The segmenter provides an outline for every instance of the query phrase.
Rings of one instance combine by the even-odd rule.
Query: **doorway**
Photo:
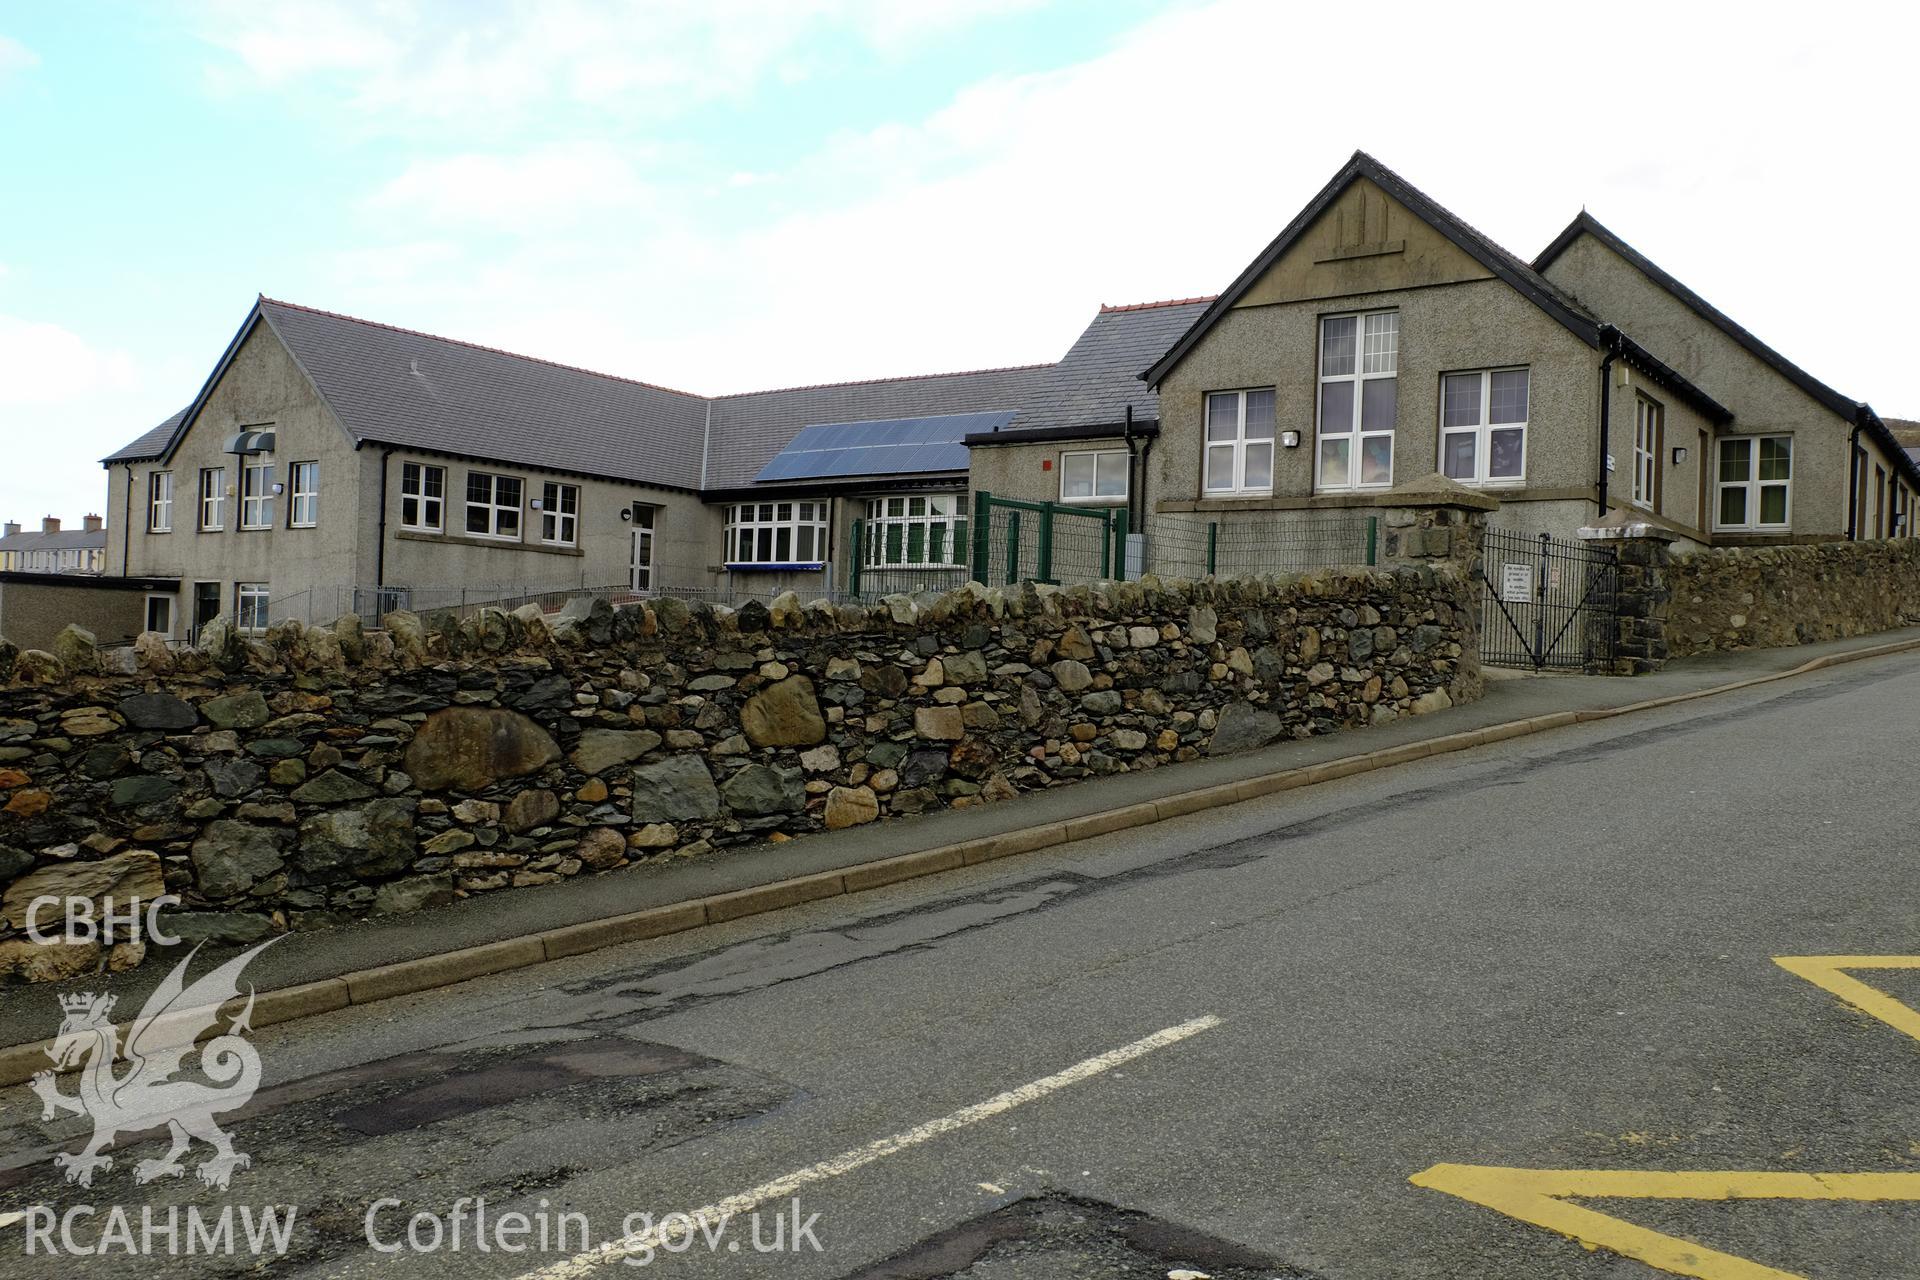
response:
[[[630,567],[630,589],[637,593],[651,592],[654,584],[655,524],[658,507],[635,504],[632,509],[632,524]]]
[[[197,641],[203,628],[220,613],[222,597],[222,587],[220,582],[196,582],[194,586],[191,640]]]

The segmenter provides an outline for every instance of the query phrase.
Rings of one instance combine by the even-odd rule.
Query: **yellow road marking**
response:
[[[1920,956],[1775,956],[1775,963],[1790,972],[1826,990],[1848,1004],[1920,1041],[1920,1011],[1858,980],[1845,971],[1862,969],[1905,970],[1920,969]]]
[[[1570,1238],[1589,1248],[1602,1248],[1670,1273],[1702,1280],[1806,1280],[1798,1274],[1775,1269],[1568,1202],[1567,1197],[1593,1197],[1702,1200],[1920,1201],[1920,1173],[1802,1173],[1729,1171],[1541,1170],[1439,1163],[1411,1177],[1411,1183],[1441,1191]]]

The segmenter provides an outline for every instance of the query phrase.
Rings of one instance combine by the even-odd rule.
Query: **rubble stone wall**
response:
[[[0,644],[0,977],[35,980],[142,962],[141,944],[35,943],[22,935],[33,899],[182,899],[161,921],[186,942],[240,943],[670,858],[723,855],[728,847],[1008,799],[1022,792],[1434,711],[1480,692],[1469,609],[1476,586],[1450,566],[1412,565],[1391,570],[1212,583],[1135,582],[1065,590],[979,588],[855,608],[782,599],[733,611],[664,599],[614,610],[604,601],[575,600],[562,614],[390,615],[383,630],[285,624],[255,639],[213,623],[198,650],[175,651],[147,635],[130,650],[98,651],[74,628],[47,653]]]
[[[1807,644],[1894,629],[1920,621],[1920,539],[1834,542],[1750,548],[1709,548],[1672,556],[1659,570],[1666,597],[1664,628],[1667,653],[1675,658],[1703,652]]]

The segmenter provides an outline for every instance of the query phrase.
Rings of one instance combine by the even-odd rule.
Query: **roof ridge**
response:
[[[1106,314],[1172,307],[1214,302],[1219,295],[1198,295],[1190,297],[1125,304],[1099,304],[1099,314]]]
[[[292,310],[327,317],[382,330],[419,337],[587,375],[705,401],[719,398],[628,376],[615,374],[463,339],[456,338],[275,298],[262,294],[258,295],[258,301]]]
[[[1027,364],[878,377],[769,388],[715,395],[712,399],[724,400],[797,391],[873,385],[997,373],[1021,372],[1056,367],[1060,362],[1052,361]]]

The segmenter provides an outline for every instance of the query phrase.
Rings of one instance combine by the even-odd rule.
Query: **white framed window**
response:
[[[446,471],[444,467],[420,463],[407,462],[402,464],[401,481],[401,525],[404,529],[437,533],[444,531],[444,508],[446,485]]]
[[[1664,443],[1664,415],[1662,406],[1644,396],[1636,396],[1631,499],[1634,504],[1649,510],[1658,510],[1661,486],[1661,468],[1660,461]]]
[[[814,568],[825,561],[827,544],[827,502],[802,500],[737,504],[729,506],[724,546],[724,561],[729,565],[803,565]]]
[[[1727,531],[1764,531],[1789,529],[1791,522],[1792,437],[1784,436],[1724,437],[1717,443],[1715,529]]]
[[[579,499],[580,493],[578,486],[547,481],[543,488],[541,520],[543,543],[572,547],[577,544]]]
[[[296,528],[314,527],[317,523],[319,478],[317,461],[291,463],[289,471],[290,490],[289,525]]]
[[[1068,451],[1061,454],[1060,499],[1068,503],[1123,501],[1127,498],[1131,456],[1126,450],[1099,450],[1095,451]]]
[[[247,632],[264,632],[269,624],[269,585],[264,583],[236,583],[236,625],[239,630]]]
[[[173,601],[170,596],[160,595],[146,595],[144,605],[144,631],[156,632],[170,639],[173,635]]]
[[[1528,368],[1449,373],[1443,376],[1441,403],[1441,468],[1443,475],[1466,484],[1517,484],[1524,481],[1530,392]]]
[[[523,500],[523,487],[521,478],[470,471],[467,476],[465,512],[465,531],[471,535],[519,541],[521,534],[521,508]]]
[[[866,566],[878,568],[921,567],[965,567],[967,519],[964,494],[878,496],[867,501],[865,525],[862,531],[861,560]]]
[[[149,518],[148,531],[155,533],[170,533],[172,528],[173,490],[173,474],[167,470],[149,473]]]
[[[630,510],[632,523],[630,569],[632,589],[638,593],[653,589],[655,537],[658,507],[635,503]]]
[[[1321,490],[1341,490],[1390,486],[1392,482],[1393,438],[1397,412],[1397,383],[1398,313],[1392,311],[1323,317],[1321,324],[1317,452],[1317,487]]]
[[[1272,485],[1275,392],[1271,387],[1236,391],[1211,392],[1206,395],[1204,482],[1207,494],[1270,494]]]
[[[270,459],[262,456],[244,456],[241,463],[241,491],[240,528],[248,530],[266,529],[272,527],[274,500],[272,490],[273,465]]]
[[[199,529],[203,531],[221,531],[224,527],[226,484],[226,471],[224,467],[202,469],[199,474],[198,505]]]

